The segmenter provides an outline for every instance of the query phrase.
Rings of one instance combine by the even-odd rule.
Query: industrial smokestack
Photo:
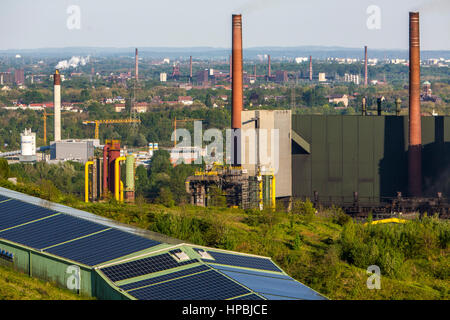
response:
[[[368,84],[368,55],[367,46],[365,46],[365,53],[364,66],[365,68],[364,83],[366,87]]]
[[[419,12],[409,12],[409,34],[410,38],[409,48],[410,52],[409,63],[409,146],[408,153],[409,195],[415,197],[420,197],[422,193],[421,150],[422,152],[421,129],[421,118],[420,95],[420,39],[419,16]]]
[[[139,75],[138,62],[138,48],[136,48],[135,51],[135,75],[136,83],[139,79]]]
[[[190,56],[190,81],[193,77],[192,70],[192,56]]]
[[[60,74],[58,69],[55,70],[54,79],[54,141],[61,141],[61,79]]]
[[[240,14],[232,15],[232,75],[233,73],[232,82],[232,119],[233,141],[233,151],[232,164],[236,166],[241,165],[240,152],[240,145],[241,113],[243,106],[243,60],[242,37],[242,17]]]
[[[271,75],[271,57],[272,56],[268,55],[268,76],[270,79]]]
[[[310,56],[309,72],[309,80],[312,81],[313,79],[313,73],[312,60],[312,56]]]

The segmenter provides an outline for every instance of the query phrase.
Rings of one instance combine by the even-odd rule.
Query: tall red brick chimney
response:
[[[419,12],[410,12],[409,15],[409,74],[409,137],[408,160],[408,174],[409,180],[408,184],[409,196],[416,197],[420,197],[422,194],[422,173],[421,154],[422,150],[421,129],[421,117],[420,94],[420,39],[419,16]]]
[[[243,108],[243,60],[242,37],[242,17],[239,13],[232,16],[232,120],[233,140],[232,147],[233,145],[232,153],[233,151],[232,163],[235,167],[241,165],[240,152],[240,146],[241,112]]]

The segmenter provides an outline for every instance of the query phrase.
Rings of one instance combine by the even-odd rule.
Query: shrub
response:
[[[313,220],[316,213],[316,209],[314,207],[312,202],[308,199],[305,201],[295,201],[294,203],[292,212],[299,215],[306,222],[310,222]]]

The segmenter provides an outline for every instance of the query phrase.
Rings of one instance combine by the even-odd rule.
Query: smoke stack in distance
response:
[[[61,141],[61,78],[58,68],[56,71],[55,69],[54,80],[54,141]]]
[[[309,72],[309,80],[312,81],[313,79],[313,71],[312,60],[312,56],[310,56]]]
[[[409,137],[408,160],[408,171],[409,181],[408,186],[409,192],[409,196],[418,197],[422,196],[422,171],[421,154],[422,150],[421,131],[421,117],[420,94],[420,39],[419,16],[419,12],[410,12],[409,17],[409,104]]]
[[[368,55],[367,46],[365,46],[365,53],[364,66],[365,70],[364,81],[365,86],[369,85],[368,84]]]
[[[135,51],[135,80],[138,81],[139,79],[138,58],[138,48],[136,48]]]

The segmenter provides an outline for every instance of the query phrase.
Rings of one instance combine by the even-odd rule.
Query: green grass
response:
[[[196,244],[261,255],[270,257],[292,277],[332,299],[450,299],[450,277],[450,225],[448,221],[441,221],[435,218],[418,219],[404,224],[386,224],[365,226],[350,219],[339,209],[320,210],[317,214],[311,203],[295,203],[293,213],[265,211],[245,211],[240,209],[220,208],[203,208],[191,206],[174,206],[169,208],[162,205],[146,203],[138,199],[136,204],[118,204],[113,201],[102,203],[85,203],[72,196],[60,195],[55,201],[99,215]],[[381,290],[368,290],[366,283],[367,279],[366,268],[373,264],[379,265],[381,269]],[[19,191],[44,197],[37,188],[23,185],[16,186],[0,184]]]
[[[58,288],[57,286],[49,282],[47,282],[34,278],[29,277],[29,276],[4,266],[0,266],[0,300],[79,300],[92,299],[87,297],[77,295],[67,290]]]

